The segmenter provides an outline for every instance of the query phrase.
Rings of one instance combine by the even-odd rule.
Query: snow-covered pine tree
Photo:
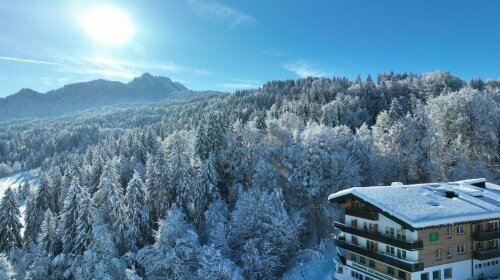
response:
[[[96,216],[93,218],[92,229],[88,234],[90,242],[82,256],[79,256],[70,266],[69,270],[76,279],[125,279],[125,270],[122,262],[117,259],[118,253],[112,235],[108,229],[108,226],[102,222],[100,218]]]
[[[19,206],[17,200],[17,198],[14,191],[9,187],[5,192],[4,196],[1,201],[0,208],[0,252],[8,252],[12,249],[17,247],[21,247],[22,243],[22,239],[20,233],[22,226],[19,218],[20,216]]]
[[[220,199],[213,202],[208,209],[204,214],[204,225],[203,232],[204,236],[203,244],[210,244],[214,245],[216,249],[221,251],[224,255],[229,253],[229,248],[227,240],[228,230],[228,225],[230,213],[227,204],[222,200]]]
[[[147,206],[147,195],[145,186],[138,173],[135,172],[127,187],[125,198],[126,206],[126,222],[127,228],[125,236],[127,243],[127,247],[131,252],[135,252],[149,242],[152,237],[152,231],[149,216],[149,210]]]
[[[108,163],[104,168],[97,191],[94,195],[94,200],[97,211],[105,224],[107,224],[113,236],[113,240],[121,253],[125,248],[125,236],[124,238],[125,230],[125,198],[113,163]]]
[[[161,220],[155,243],[147,246],[140,250],[137,254],[137,260],[145,269],[145,276],[149,279],[194,279],[196,273],[200,246],[197,235],[193,228],[185,219],[185,217],[181,210],[176,207],[167,212],[165,219]]]
[[[232,260],[241,266],[244,272],[244,276],[250,279],[265,278],[275,278],[278,272],[285,267],[286,262],[290,260],[289,256],[294,254],[298,249],[298,227],[289,216],[284,207],[282,194],[277,190],[271,193],[262,193],[255,189],[240,196],[237,202],[236,207],[231,216],[230,229],[228,239],[229,246],[232,250],[231,255]]]
[[[25,204],[26,205],[24,219],[25,224],[25,228],[23,237],[24,239],[24,244],[28,249],[32,244],[36,243],[36,238],[39,232],[37,221],[37,215],[38,217],[37,210],[35,204],[35,197],[28,197]]]
[[[147,178],[146,181],[146,188],[148,195],[148,207],[150,211],[150,218],[154,226],[160,218],[162,218],[170,207],[175,198],[172,194],[171,188],[171,184],[169,176],[169,171],[165,154],[161,151],[157,151],[159,153],[149,156],[146,167]]]
[[[203,214],[208,208],[211,202],[216,200],[220,198],[220,194],[218,188],[219,176],[216,169],[214,165],[214,159],[213,154],[210,154],[208,158],[204,161],[199,170],[193,186],[192,192],[193,214],[192,212],[193,218],[197,225],[200,226],[202,222],[203,218]]]
[[[28,180],[26,180],[19,186],[18,193],[18,199],[23,200],[29,198],[27,197],[31,195],[31,186]]]
[[[176,200],[177,206],[181,208],[184,212],[188,214],[188,218],[194,211],[192,200],[193,195],[192,193],[190,181],[191,181],[189,169],[190,168],[188,165],[184,165],[181,169],[178,177],[177,188],[177,192],[176,190],[177,195]]]
[[[62,247],[63,253],[75,253],[75,248],[77,233],[78,204],[79,192],[81,192],[78,178],[74,178],[72,182],[69,187],[65,197],[64,202],[63,208],[60,215],[59,232],[61,238],[63,249]]]
[[[202,248],[201,252],[200,261],[200,267],[197,272],[198,279],[203,280],[207,279],[234,280],[243,280],[240,269],[236,265],[236,264],[229,259],[222,255],[220,251],[216,249],[213,245],[207,245]]]
[[[208,158],[209,154],[209,146],[207,137],[206,133],[206,129],[205,124],[201,123],[196,130],[196,132],[194,140],[194,150],[196,155],[202,160],[204,160]]]
[[[26,221],[25,242],[28,247],[33,243],[36,243],[38,234],[40,231],[40,227],[43,221],[44,217],[45,211],[49,210],[53,213],[55,208],[55,203],[53,195],[49,185],[49,181],[44,174],[40,179],[40,183],[37,189],[37,191],[33,202],[30,201],[27,205],[26,216]]]
[[[15,280],[16,278],[16,274],[14,271],[13,267],[8,259],[4,253],[0,253],[0,279],[3,280]]]
[[[59,245],[60,239],[57,230],[57,219],[51,211],[50,209],[47,209],[44,216],[44,219],[41,225],[40,232],[38,235],[37,239],[40,253],[44,255],[53,256],[57,255],[59,251],[60,243]]]
[[[94,211],[94,207],[93,202],[87,187],[81,187],[77,195],[77,207],[76,230],[76,235],[74,243],[73,253],[80,254],[84,252],[88,247],[92,239],[92,227]]]

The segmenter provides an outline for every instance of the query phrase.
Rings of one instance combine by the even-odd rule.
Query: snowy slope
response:
[[[330,243],[325,246],[326,248],[322,251],[320,256],[299,263],[293,268],[284,275],[282,279],[291,280],[332,280],[335,272],[334,258],[336,258],[336,252],[337,250],[335,244]]]
[[[37,175],[39,170],[32,170],[30,171],[25,171],[11,175],[6,177],[0,178],[0,199],[3,197],[5,192],[9,186],[14,190],[17,190],[20,185],[26,181],[30,181],[29,182],[32,188],[36,188],[38,185],[38,179]],[[21,222],[24,227],[24,217],[26,205],[25,204],[25,200],[19,200],[21,216]],[[21,233],[24,232],[22,228]]]
[[[25,171],[11,175],[6,177],[0,178],[0,199],[2,198],[5,192],[9,186],[14,190],[17,190],[20,184],[24,183],[27,179],[32,185],[37,185],[38,181],[36,176],[37,172],[36,170],[33,170],[29,171]]]

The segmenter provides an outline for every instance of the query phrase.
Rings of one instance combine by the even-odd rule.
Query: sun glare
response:
[[[83,24],[87,32],[96,42],[108,45],[122,45],[128,42],[133,36],[135,32],[135,29],[128,15],[121,9],[111,6],[97,6],[87,12],[83,17]]]

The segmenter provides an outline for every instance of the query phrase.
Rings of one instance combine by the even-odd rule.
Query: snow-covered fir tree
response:
[[[114,164],[111,162],[106,165],[101,176],[100,182],[97,190],[93,197],[97,211],[105,224],[107,224],[111,232],[115,243],[120,251],[125,251],[125,224],[126,220],[125,207],[125,198]]]
[[[191,225],[186,222],[184,213],[179,209],[174,206],[167,214],[165,219],[161,220],[155,243],[147,246],[140,250],[137,254],[138,261],[144,267],[145,275],[148,279],[194,279],[196,275],[200,245],[198,240],[198,236]]]
[[[152,236],[152,230],[149,215],[149,210],[147,204],[147,195],[145,186],[138,173],[136,171],[127,186],[125,199],[126,205],[126,223],[127,227],[125,235],[128,250],[136,253],[139,248],[141,248],[148,243]]]
[[[6,191],[1,201],[0,208],[0,253],[7,252],[11,251],[14,248],[18,248],[22,246],[22,241],[20,231],[22,227],[20,220],[20,213],[16,195],[14,191],[9,187]]]

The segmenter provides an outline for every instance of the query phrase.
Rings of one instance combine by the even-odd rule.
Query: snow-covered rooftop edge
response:
[[[341,199],[346,196],[353,195],[411,226],[415,228],[420,228],[484,220],[491,220],[500,219],[500,186],[487,182],[482,178],[454,182],[405,185],[399,184],[388,186],[356,187],[340,191],[329,196],[329,200]],[[445,193],[452,191],[457,197],[448,198]],[[472,185],[485,182],[485,188]]]

